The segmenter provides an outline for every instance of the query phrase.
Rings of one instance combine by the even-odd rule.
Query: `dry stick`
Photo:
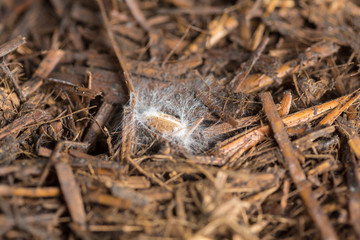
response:
[[[255,50],[259,45],[262,38],[263,34],[265,30],[265,25],[262,21],[258,26],[256,30],[253,35],[254,36],[251,43],[251,50]],[[271,0],[267,7],[267,8],[264,14],[264,17],[268,17],[275,9],[278,3],[278,0]]]
[[[24,197],[37,198],[56,197],[60,195],[60,189],[57,187],[52,187],[34,188],[14,187],[6,185],[0,185],[0,196],[13,196]]]
[[[217,145],[216,153],[230,157],[229,162],[233,162],[237,160],[242,154],[252,147],[253,147],[270,135],[270,129],[269,124],[261,127],[254,129],[245,134],[241,134],[240,136],[236,136]],[[309,122],[318,118],[328,111],[336,107],[343,102],[347,101],[351,98],[352,94],[347,95],[317,106],[309,108],[287,116],[282,119],[284,123],[287,127],[291,127]]]
[[[260,98],[263,104],[264,110],[266,115],[269,120],[272,129],[274,133],[274,137],[280,148],[284,157],[290,173],[292,179],[298,189],[303,200],[311,217],[317,226],[320,231],[321,235],[323,239],[332,240],[338,239],[335,232],[330,223],[330,221],[321,209],[318,202],[314,196],[311,191],[311,184],[307,180],[305,174],[302,169],[296,157],[295,152],[292,145],[283,123],[276,109],[276,107],[272,97],[268,91],[264,93],[260,93]]]
[[[0,46],[0,57],[2,57],[15,50],[20,46],[26,43],[26,39],[27,38],[20,36],[15,39],[9,41],[5,43]]]
[[[115,53],[118,60],[121,68],[122,68],[125,79],[125,82],[128,88],[129,92],[129,93],[133,93],[134,91],[133,85],[128,71],[126,67],[126,65],[119,48],[117,45],[115,38],[111,29],[109,20],[108,20],[102,0],[96,0],[99,6],[104,23],[106,31],[107,31],[109,37]]]
[[[347,103],[342,106],[339,106],[330,113],[323,119],[322,119],[318,125],[319,126],[329,124],[327,125],[332,125],[334,121],[335,121],[337,117],[339,117],[341,113],[345,111],[359,98],[360,94],[360,93],[356,93],[356,95],[350,99]]]
[[[140,9],[136,0],[126,0],[126,2],[132,14],[143,29],[147,31],[150,31],[150,26],[148,22]]]
[[[11,72],[4,62],[3,57],[9,53],[15,50],[20,46],[26,43],[26,39],[20,36],[15,39],[9,41],[5,43],[0,46],[0,56],[1,62],[0,66],[6,73],[9,77],[12,82],[13,87],[21,102],[25,102],[25,98],[16,80],[11,73]]]
[[[24,102],[25,100],[25,98],[21,90],[19,85],[18,85],[17,81],[14,77],[10,70],[5,63],[2,57],[0,57],[1,61],[0,66],[3,70],[7,74],[11,81],[15,91],[19,98],[21,102]]]
[[[120,50],[116,43],[116,41],[113,33],[111,29],[110,23],[108,19],[106,14],[104,5],[102,1],[103,0],[96,0],[100,9],[104,24],[112,45],[115,53],[119,62],[121,68],[122,68],[125,79],[125,82],[127,86],[130,96],[130,101],[132,102],[136,100],[134,96],[135,91],[132,82],[127,68],[125,62],[123,58]],[[132,138],[130,134],[122,133],[127,137],[123,140],[123,144],[121,152],[122,154],[122,159],[131,159],[130,154],[130,152],[129,152],[131,148]],[[123,150],[126,146],[131,146],[125,151],[125,155],[123,151]]]
[[[280,110],[279,108],[279,113],[280,117],[282,117],[288,115],[290,110],[292,100],[292,96],[290,91],[286,91],[284,95],[282,100]]]
[[[107,120],[108,120],[109,116],[113,109],[113,105],[108,103],[104,102],[101,106],[95,117],[94,121],[91,125],[88,131],[83,140],[83,142],[84,142],[88,143],[88,147],[87,150],[89,150],[98,136],[102,130],[102,128]]]
[[[50,50],[46,56],[41,62],[38,68],[35,72],[31,80],[28,81],[22,85],[23,91],[25,97],[29,96],[42,86],[43,82],[43,79],[47,78],[50,73],[51,73],[63,56],[64,55],[64,51],[60,50]]]
[[[71,216],[74,222],[78,224],[82,227],[86,227],[86,215],[83,200],[80,191],[80,189],[76,182],[71,166],[62,158],[61,153],[62,149],[65,144],[63,142],[59,142],[56,146],[50,158],[50,162],[55,163],[55,168],[58,178],[63,195]]]

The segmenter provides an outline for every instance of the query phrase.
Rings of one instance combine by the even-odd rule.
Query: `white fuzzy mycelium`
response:
[[[198,152],[204,149],[208,145],[202,134],[203,129],[202,122],[205,116],[206,112],[205,108],[201,102],[194,97],[194,92],[181,86],[172,86],[164,88],[151,90],[146,87],[137,88],[136,103],[133,109],[133,131],[137,140],[142,144],[146,144],[152,141],[154,136],[158,136],[173,145],[177,145],[187,150],[192,153]]]

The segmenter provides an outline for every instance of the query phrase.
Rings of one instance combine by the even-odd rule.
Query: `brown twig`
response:
[[[270,133],[270,129],[269,125],[264,125],[264,126],[256,128],[244,134],[237,135],[232,138],[225,141],[217,144],[215,152],[218,154],[227,156],[232,158],[228,162],[232,162],[239,158],[241,155],[249,149],[265,139]],[[284,123],[287,127],[291,127],[309,122],[318,118],[324,115],[328,111],[332,109],[337,107],[341,102],[346,101],[353,95],[351,94],[347,95],[320,105],[303,110],[287,116],[282,119]]]
[[[86,227],[86,215],[82,198],[80,191],[71,167],[61,154],[62,149],[65,144],[63,142],[59,142],[56,146],[50,158],[51,162],[55,164],[56,171],[59,181],[61,189],[68,207],[69,211],[74,223],[78,224],[82,227]]]
[[[43,82],[43,78],[44,80],[53,70],[59,62],[64,55],[65,52],[62,50],[50,50],[46,56],[42,61],[37,69],[34,74],[33,77],[22,85],[23,91],[24,96],[27,97],[33,93],[42,86]]]
[[[323,239],[328,239],[333,240],[338,239],[334,230],[330,223],[328,218],[321,209],[320,205],[314,196],[311,189],[311,184],[307,180],[305,175],[299,163],[294,150],[287,133],[284,125],[278,113],[274,102],[269,92],[266,92],[259,95],[263,105],[265,113],[269,121],[274,134],[274,137],[278,144],[281,150],[286,162],[289,171],[292,179],[298,189],[303,200],[307,208],[310,215],[315,223],[321,234]]]
[[[150,31],[150,26],[144,15],[140,9],[140,8],[136,0],[126,0],[126,2],[132,14],[138,22],[142,28],[146,30],[146,31]]]
[[[51,187],[35,188],[15,187],[4,185],[0,185],[0,196],[11,196],[24,197],[37,198],[41,198],[56,197],[60,195],[60,189],[57,187]]]
[[[19,85],[18,84],[17,79],[15,79],[9,68],[7,66],[3,59],[2,60],[0,56],[0,62],[1,60],[0,66],[3,70],[8,76],[11,81],[12,85],[13,86],[15,91],[21,102],[24,102],[25,100],[25,98],[21,90]]]
[[[103,0],[96,0],[100,9],[103,21],[110,40],[113,47],[113,49],[119,62],[121,68],[122,68],[125,79],[125,82],[128,88],[128,90],[130,94],[134,92],[134,88],[128,71],[126,66],[125,61],[117,44],[113,33],[111,29],[111,26],[106,13],[104,5],[102,1]]]

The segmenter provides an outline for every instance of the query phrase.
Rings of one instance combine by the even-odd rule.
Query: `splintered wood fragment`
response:
[[[127,158],[130,158],[131,154],[132,156],[136,146],[133,143],[133,132],[134,130],[131,124],[132,124],[134,120],[134,116],[133,111],[132,111],[136,104],[136,97],[134,97],[129,100],[131,101],[130,106],[124,107],[123,114],[123,119],[128,119],[128,121],[123,121],[122,124],[122,138],[120,144],[121,142],[121,153],[120,151],[121,157],[121,161],[123,161]]]
[[[287,91],[286,91],[283,97],[279,111],[280,118],[281,117],[288,115],[289,113],[292,101],[292,97],[291,92]]]
[[[342,106],[340,105],[336,108],[324,118],[319,122],[318,126],[325,125],[331,125],[340,115],[342,113],[348,109],[355,101],[357,101],[360,95],[360,93],[356,92],[354,97],[353,97],[347,102],[343,105]]]
[[[245,128],[253,124],[260,119],[260,115],[254,115],[256,116],[242,117],[244,118],[234,119],[236,122],[236,127],[235,127],[230,124],[226,122],[222,122],[218,124],[215,124],[205,129],[203,133],[206,137],[210,138],[216,136],[232,132],[239,129]]]
[[[219,154],[224,156],[231,157],[230,161],[234,161],[238,158],[245,152],[249,149],[265,139],[270,133],[270,129],[269,124],[261,127],[251,130],[246,133],[235,136],[223,142],[218,143],[215,148],[215,152]],[[334,100],[294,113],[283,118],[284,124],[288,127],[292,127],[306,123],[314,120],[324,115],[328,111],[337,107],[343,101],[347,101],[353,95],[350,94]]]
[[[321,163],[308,171],[307,175],[310,177],[311,176],[316,176],[324,173],[329,171],[338,169],[338,167],[334,159],[330,159]]]
[[[20,46],[26,43],[26,38],[21,36],[18,36],[18,37],[5,43],[1,45],[0,46],[0,58],[6,55],[15,50]]]
[[[19,118],[18,118],[13,122],[4,127],[4,128],[0,129],[0,139],[4,138],[4,137],[12,134],[16,134],[18,132],[24,129],[28,126],[42,121],[49,120],[51,117],[49,113],[43,110],[35,110],[31,112],[30,112]]]
[[[266,115],[269,120],[275,139],[279,146],[285,159],[290,175],[292,179],[299,191],[301,197],[304,202],[311,217],[320,231],[321,235],[323,239],[329,239],[333,240],[338,239],[334,230],[328,218],[324,213],[319,203],[314,196],[312,192],[311,185],[307,180],[305,174],[302,169],[297,158],[294,150],[287,133],[284,125],[277,111],[276,106],[269,92],[260,93],[260,98],[263,104],[264,110]]]
[[[22,85],[23,93],[25,97],[27,97],[33,93],[42,86],[43,82],[43,80],[49,76],[49,75],[60,61],[64,54],[64,50],[50,50],[46,56],[42,61],[37,69],[34,74],[31,80],[29,80]]]
[[[57,187],[52,187],[34,188],[16,187],[5,185],[0,185],[0,196],[4,197],[13,196],[21,197],[38,198],[43,198],[56,197],[60,195],[60,189]]]
[[[283,186],[283,196],[281,198],[280,204],[282,212],[285,212],[285,210],[288,204],[289,193],[290,189],[290,179],[286,178],[284,181]]]
[[[15,91],[21,102],[24,102],[25,100],[25,98],[21,90],[19,85],[18,84],[17,79],[15,79],[15,78],[8,67],[7,67],[6,63],[2,60],[0,64],[0,66],[3,70],[8,76],[11,81],[13,87]],[[1,56],[0,58],[1,60]]]
[[[209,23],[208,28],[208,33],[201,33],[195,40],[188,48],[185,54],[188,55],[191,53],[197,52],[201,52],[204,48],[208,49],[212,47],[231,32],[233,30],[238,26],[238,22],[236,18],[236,17],[228,15],[229,14],[225,13],[220,17],[215,19]]]
[[[251,49],[249,50],[255,50],[259,45],[263,36],[265,29],[265,24],[262,22],[261,22],[255,31],[253,39],[252,38]],[[277,0],[271,0],[268,5],[263,17],[268,17],[274,10],[278,4],[279,1]]]
[[[53,152],[51,158],[51,162],[55,163],[55,168],[58,178],[63,195],[69,211],[74,223],[78,224],[83,227],[87,226],[86,225],[86,215],[84,207],[83,200],[81,195],[79,186],[77,185],[76,180],[71,167],[66,161],[67,160],[62,158],[60,152],[65,143],[58,143]]]
[[[277,69],[275,74],[278,81],[291,74],[297,73],[299,71],[315,65],[318,61],[319,58],[324,58],[330,56],[338,51],[339,47],[333,43],[328,41],[324,42],[317,43],[313,45],[305,51],[306,60],[301,60],[298,64],[298,60],[291,60],[285,63]],[[238,87],[233,90],[236,93],[240,92],[249,93],[255,92],[260,90],[273,84],[276,80],[272,77],[262,73],[255,73],[251,74],[244,79]]]
[[[132,205],[132,200],[128,199],[124,199],[117,197],[111,196],[111,195],[95,193],[91,193],[86,196],[86,201],[104,205],[116,207],[122,209],[130,209]]]
[[[102,132],[102,128],[108,119],[113,109],[113,105],[108,103],[104,102],[101,106],[94,119],[93,118],[93,122],[88,130],[88,131],[83,140],[83,142],[84,142],[88,143],[88,147],[87,150],[89,150],[96,140],[98,135]]]
[[[336,130],[335,126],[333,125],[325,128],[319,129],[321,130],[314,131],[302,137],[297,139],[292,142],[295,147],[301,152],[314,146],[314,141],[319,138],[328,136]]]
[[[143,226],[131,225],[126,225],[122,224],[120,225],[90,225],[88,226],[88,230],[91,232],[106,232],[125,232],[123,233],[131,232],[131,233],[135,232],[139,232],[144,230],[144,228]]]

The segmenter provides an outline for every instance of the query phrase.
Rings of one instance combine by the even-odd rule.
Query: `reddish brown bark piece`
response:
[[[284,124],[281,119],[278,113],[274,102],[269,92],[266,92],[259,95],[263,105],[265,113],[270,122],[270,125],[273,131],[275,140],[276,140],[281,150],[286,162],[290,174],[293,181],[297,187],[310,215],[315,223],[320,232],[323,239],[328,239],[333,240],[338,239],[334,230],[330,223],[328,218],[322,210],[320,205],[314,196],[311,189],[311,185],[306,179],[306,177],[300,165],[288,135],[286,132]]]
[[[113,105],[105,102],[103,104],[96,115],[94,119],[94,121],[91,125],[88,131],[83,140],[83,142],[89,143],[88,144],[88,149],[92,147],[91,146],[97,138],[97,137],[101,132],[101,128],[102,128],[109,117],[113,109]]]
[[[76,180],[71,167],[67,161],[66,156],[62,157],[61,153],[63,146],[67,144],[63,142],[59,142],[56,146],[52,153],[51,158],[51,162],[55,164],[55,168],[58,178],[60,185],[61,190],[63,194],[69,211],[71,216],[74,223],[78,224],[82,227],[86,227],[86,215],[84,205],[79,186],[77,185]]]
[[[20,46],[26,43],[26,38],[21,36],[18,37],[5,43],[1,45],[0,46],[0,58],[6,55],[15,50]]]
[[[33,110],[35,111],[30,112],[19,118],[15,120],[15,121],[1,129],[0,130],[0,139],[1,139],[8,135],[14,134],[24,129],[28,126],[37,123],[41,124],[41,121],[47,120],[51,118],[51,117],[46,111],[42,110]]]
[[[81,226],[86,226],[86,216],[83,202],[79,187],[76,182],[75,177],[71,168],[69,164],[65,162],[61,161],[55,164],[56,173],[57,173],[60,184],[61,189],[63,194],[68,208],[73,221]]]
[[[31,80],[27,81],[22,87],[25,98],[33,93],[42,86],[44,78],[48,77],[48,76],[56,66],[63,56],[64,55],[64,51],[60,50],[50,50],[45,58],[43,59],[38,68],[34,74]]]

